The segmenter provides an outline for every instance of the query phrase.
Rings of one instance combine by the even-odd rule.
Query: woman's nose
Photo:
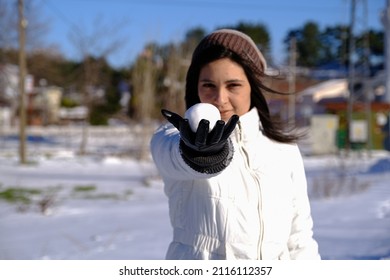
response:
[[[217,104],[221,105],[226,103],[228,99],[228,96],[226,92],[223,88],[218,88],[216,93],[216,97],[215,99],[217,100],[215,100]]]

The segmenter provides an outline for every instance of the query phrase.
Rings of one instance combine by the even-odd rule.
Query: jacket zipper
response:
[[[258,194],[258,215],[260,223],[260,233],[257,251],[258,249],[258,259],[262,260],[262,246],[264,231],[264,223],[263,221],[261,211],[262,213],[262,200],[261,187],[260,182],[257,176],[253,172],[251,169],[249,157],[248,153],[245,148],[243,144],[242,137],[243,139],[242,132],[242,127],[240,122],[238,122],[238,131],[237,135],[239,147],[241,152],[244,156],[246,165],[246,167],[252,175],[252,176],[256,181],[258,186],[257,190]]]

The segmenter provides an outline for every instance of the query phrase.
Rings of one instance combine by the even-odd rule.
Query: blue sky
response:
[[[50,28],[47,38],[48,43],[57,45],[67,57],[78,59],[79,53],[70,40],[70,33],[77,29],[82,30],[82,34],[91,34],[96,26],[121,26],[114,31],[110,30],[106,36],[108,42],[112,41],[112,35],[117,38],[123,39],[121,50],[109,57],[109,61],[115,66],[122,66],[129,65],[140,52],[145,44],[152,41],[162,44],[172,41],[181,41],[188,30],[195,27],[202,27],[207,31],[211,31],[222,26],[234,25],[240,22],[261,23],[267,27],[271,37],[271,52],[275,63],[281,63],[285,56],[283,42],[288,30],[301,27],[308,21],[316,21],[321,27],[339,24],[348,24],[350,20],[350,12],[351,0],[328,0],[324,1],[300,0],[174,0],[41,0],[40,4],[44,15],[48,20]],[[374,29],[382,29],[380,14],[386,4],[386,0],[367,0],[367,18],[364,14],[364,0],[356,0],[357,30],[364,28],[365,24]]]

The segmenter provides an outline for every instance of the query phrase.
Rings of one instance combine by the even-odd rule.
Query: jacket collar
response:
[[[243,115],[239,117],[238,128],[236,128],[236,132],[242,140],[247,141],[256,138],[260,132],[261,126],[262,128],[259,116],[257,110],[255,107]]]

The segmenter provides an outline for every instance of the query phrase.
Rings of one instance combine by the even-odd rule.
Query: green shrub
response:
[[[75,192],[89,192],[94,191],[96,190],[96,186],[92,185],[81,185],[79,186],[75,186],[73,190]]]
[[[75,101],[68,97],[63,97],[61,100],[61,107],[69,108],[73,108],[79,106],[78,102]]]
[[[31,196],[41,194],[41,190],[35,189],[31,189],[15,187],[11,187],[4,190],[0,192],[0,199],[2,199],[8,202],[13,203],[22,203],[27,204],[31,203]]]

